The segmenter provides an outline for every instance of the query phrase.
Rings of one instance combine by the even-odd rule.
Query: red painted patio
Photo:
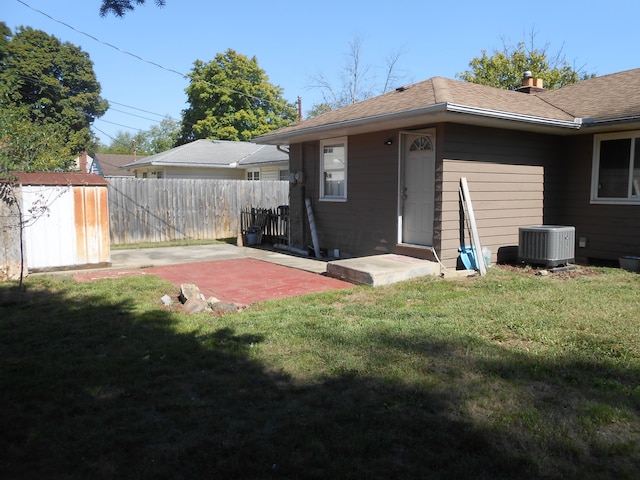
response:
[[[212,296],[222,301],[245,304],[280,298],[291,297],[331,290],[350,288],[353,284],[325,276],[250,258],[242,258],[178,264],[123,271],[85,272],[74,274],[76,281],[89,281],[101,278],[114,278],[131,275],[150,274],[163,278],[179,288],[182,283],[191,283],[197,286],[206,298]]]

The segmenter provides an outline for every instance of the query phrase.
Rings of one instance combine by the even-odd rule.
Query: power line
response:
[[[145,63],[155,66],[168,72],[176,74],[186,79],[190,79],[190,76],[168,67],[162,65],[153,61],[148,60],[135,54],[122,49],[108,42],[101,40],[94,36],[76,28],[62,21],[57,19],[42,11],[33,7],[21,0],[15,0],[28,8],[48,18],[53,21],[62,25],[97,42],[114,49],[119,52],[125,54]],[[261,102],[274,104],[277,103],[259,97],[218,85],[208,81],[200,79],[200,81],[210,86],[253,99]]]
[[[136,130],[139,132],[144,132],[145,130],[135,127],[124,125],[118,123],[105,120],[98,118],[97,117],[96,121],[100,121],[106,123],[107,123],[129,129]]]
[[[157,63],[143,58],[137,55],[122,49],[112,44],[102,40],[92,35],[78,29],[62,21],[57,19],[42,11],[33,7],[21,0],[15,0],[28,8],[48,18],[53,21],[62,25],[72,30],[93,40],[116,50],[119,52],[130,56],[145,63],[155,66],[164,70],[178,75],[184,78],[188,78],[188,76],[178,71],[161,65]]]
[[[110,106],[109,110],[110,110],[128,115],[147,120],[152,121],[158,121],[155,119],[151,119],[153,118],[146,117],[121,110],[115,108],[111,108]]]
[[[183,120],[179,120],[169,115],[165,114],[165,115],[153,112],[110,100],[102,97],[104,101],[105,99],[109,104],[113,104],[121,106],[134,110],[139,111],[160,117],[163,119],[168,119],[178,124],[182,123],[186,123],[193,126],[193,122],[186,122]],[[16,76],[31,83],[33,85],[37,85],[53,93],[58,93],[53,90],[52,86],[41,81],[40,79],[20,73],[15,73]],[[159,120],[138,115],[125,111],[110,107],[109,110],[131,116],[148,120],[156,123]],[[120,124],[104,120],[98,117],[94,119],[108,123],[112,123],[116,125],[121,126],[124,128],[135,130],[142,132],[146,131],[146,130]]]
[[[123,106],[131,109],[136,110],[153,115],[159,116],[165,118],[163,117],[167,117],[171,118],[171,117],[167,115],[163,115],[153,112],[135,107],[120,103],[114,101],[108,100],[111,104]]]
[[[91,127],[96,130],[112,140],[113,142],[118,141],[117,139],[112,136],[108,134],[102,130],[94,126]]]

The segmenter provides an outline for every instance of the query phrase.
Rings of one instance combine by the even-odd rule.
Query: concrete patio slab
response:
[[[327,264],[327,275],[336,278],[352,283],[375,286],[385,285],[418,277],[441,274],[440,265],[436,262],[394,254],[372,256],[332,261]]]

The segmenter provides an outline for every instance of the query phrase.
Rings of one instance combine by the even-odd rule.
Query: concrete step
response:
[[[440,264],[432,261],[394,254],[386,254],[373,256],[331,261],[327,264],[327,275],[356,284],[377,286],[390,284],[418,277],[441,274]]]

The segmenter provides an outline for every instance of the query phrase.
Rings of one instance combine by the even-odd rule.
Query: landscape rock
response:
[[[165,294],[162,298],[161,296],[161,301],[165,307],[166,306],[169,307],[173,305],[173,300],[169,295]]]
[[[198,313],[206,310],[209,305],[206,301],[197,296],[189,298],[184,304],[182,308],[183,312],[191,314]]]
[[[242,311],[248,307],[245,305],[227,302],[220,301],[209,305],[214,313],[221,315],[228,313],[236,313]]]
[[[181,287],[180,299],[181,303],[185,303],[192,298],[203,298],[200,289],[194,284],[188,284],[184,283],[186,284],[181,284],[180,289]]]

